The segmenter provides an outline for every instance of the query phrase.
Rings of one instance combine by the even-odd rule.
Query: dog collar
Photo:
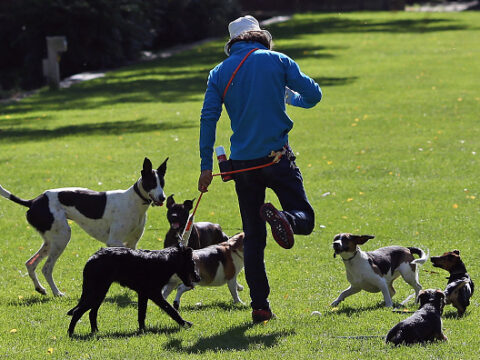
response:
[[[144,202],[144,204],[150,205],[152,201],[152,200],[146,198],[141,194],[137,184],[136,182],[133,187],[136,193]]]
[[[358,252],[358,250],[356,250],[352,257],[351,257],[347,259],[343,259],[342,257],[342,259],[344,262],[352,260],[357,254]]]

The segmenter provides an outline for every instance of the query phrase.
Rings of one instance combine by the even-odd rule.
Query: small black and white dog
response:
[[[31,200],[22,200],[0,186],[0,195],[29,209],[26,213],[27,220],[41,235],[44,242],[40,249],[26,262],[28,273],[34,284],[35,290],[42,294],[46,294],[46,290],[39,282],[35,271],[41,260],[48,256],[42,271],[55,296],[64,296],[57,287],[52,276],[54,265],[70,240],[71,230],[67,220],[73,220],[91,236],[109,246],[135,248],[144,231],[147,210],[151,204],[161,206],[165,200],[164,189],[167,158],[157,170],[153,169],[151,161],[145,157],[140,177],[137,182],[127,190],[117,190],[102,192],[98,192],[83,188],[65,188],[51,189]]]
[[[445,294],[440,290],[429,289],[420,291],[418,298],[421,307],[411,316],[394,326],[388,333],[386,338],[386,342],[396,345],[407,345],[437,340],[446,341],[447,337],[442,333],[442,321],[441,317],[445,303]]]
[[[170,227],[165,237],[164,247],[175,246],[178,242],[178,237],[182,235],[188,220],[190,210],[192,209],[194,200],[186,200],[182,203],[175,203],[173,194],[168,197],[166,202],[167,212],[167,220],[169,221]],[[216,224],[208,222],[195,222],[193,226],[187,245],[195,250],[207,247],[208,246],[228,241],[228,237],[222,230],[219,224]]]
[[[97,313],[112,283],[116,282],[137,292],[138,296],[138,321],[140,330],[145,330],[145,320],[148,298],[156,304],[181,326],[190,327],[191,323],[184,320],[179,314],[162,296],[162,289],[173,275],[177,275],[186,286],[190,287],[201,280],[195,268],[191,249],[179,245],[166,249],[153,251],[145,250],[135,250],[117,247],[101,249],[88,260],[83,270],[83,285],[82,294],[77,306],[70,310],[67,314],[72,316],[68,331],[69,336],[73,336],[75,325],[86,311],[90,310],[89,316],[92,333],[98,331],[97,322]]]
[[[443,255],[431,258],[433,266],[441,268],[449,272],[450,274],[445,292],[446,298],[446,304],[452,304],[457,309],[457,313],[459,317],[463,316],[470,303],[470,299],[474,292],[474,283],[467,272],[466,267],[460,257],[460,250],[452,250],[454,251],[444,253]]]

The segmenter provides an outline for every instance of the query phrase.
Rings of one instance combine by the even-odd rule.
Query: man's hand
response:
[[[208,187],[213,179],[212,170],[203,170],[200,175],[198,182],[198,190],[201,192],[207,192]]]
[[[291,106],[293,99],[299,94],[287,87],[285,87],[285,102]]]

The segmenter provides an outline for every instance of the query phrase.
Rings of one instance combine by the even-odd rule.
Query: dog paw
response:
[[[46,289],[42,287],[36,287],[35,290],[39,293],[43,295],[47,295]]]

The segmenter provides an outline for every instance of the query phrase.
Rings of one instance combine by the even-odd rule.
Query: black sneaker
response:
[[[273,237],[278,244],[285,249],[289,249],[293,247],[294,243],[294,238],[293,231],[290,224],[283,214],[279,211],[270,203],[266,203],[262,205],[260,210],[260,214],[263,220],[269,223],[271,227]]]
[[[260,323],[267,322],[272,319],[276,319],[276,315],[269,309],[257,309],[252,311],[252,315],[253,323]]]

